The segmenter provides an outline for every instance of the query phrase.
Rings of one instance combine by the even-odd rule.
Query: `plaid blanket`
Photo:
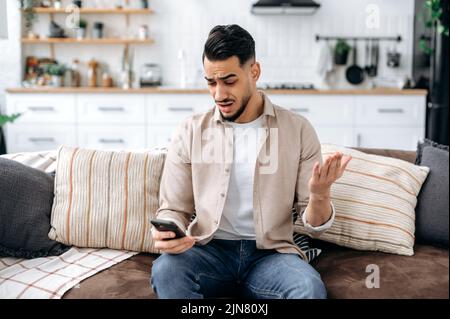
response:
[[[80,248],[72,247],[69,251],[59,256],[32,259],[0,258],[0,299],[26,299],[30,298],[37,299],[58,299],[62,297],[65,292],[74,287],[83,280],[138,253],[108,249],[102,249]]]
[[[4,258],[0,258],[0,299],[27,298],[46,299],[61,298],[65,292],[74,287],[83,280],[97,273],[137,254],[137,252],[133,252],[107,249],[97,249],[73,247],[65,253],[59,256],[32,259]],[[54,173],[56,169],[56,151],[45,151],[43,152],[28,152],[2,155],[2,157],[17,161],[25,165],[33,167],[49,173]]]

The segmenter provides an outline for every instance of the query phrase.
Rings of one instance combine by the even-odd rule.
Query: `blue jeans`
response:
[[[163,254],[154,261],[152,269],[151,282],[152,287],[159,298],[168,299],[190,299],[228,297],[234,298],[283,299],[326,298],[326,290],[319,274],[314,268],[295,254],[286,254],[280,253],[275,250],[265,250],[257,249],[255,240],[226,240],[214,239],[204,246],[196,245],[181,254]]]

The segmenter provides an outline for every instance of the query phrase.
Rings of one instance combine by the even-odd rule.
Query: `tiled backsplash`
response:
[[[140,67],[145,63],[155,62],[160,64],[162,68],[164,85],[177,86],[180,82],[180,62],[177,58],[179,49],[186,50],[188,85],[204,86],[201,59],[203,45],[209,31],[214,25],[236,23],[247,29],[254,37],[256,42],[257,58],[262,64],[262,73],[261,82],[312,82],[318,87],[325,86],[317,72],[317,65],[320,49],[323,43],[315,41],[315,35],[376,36],[388,36],[401,35],[403,40],[397,47],[402,54],[401,68],[392,69],[386,68],[386,48],[393,44],[389,42],[381,42],[379,78],[401,78],[411,75],[412,63],[412,44],[414,0],[320,0],[321,7],[313,16],[255,16],[250,13],[250,6],[255,0],[151,0],[150,5],[156,12],[152,15],[130,15],[130,33],[134,34],[141,24],[147,24],[156,43],[152,45],[136,46],[135,69],[138,73]],[[17,62],[20,55],[19,34],[19,15],[16,0],[9,0],[9,15],[10,36],[9,40],[0,40],[0,91],[6,87],[20,85],[21,71],[20,66]],[[101,61],[116,77],[120,68],[123,45],[104,46],[55,45],[56,59],[69,64],[75,56],[85,63],[93,57]],[[124,15],[84,15],[91,27],[96,20],[105,21],[107,34],[118,35],[124,33],[125,19]],[[49,46],[44,44],[36,46],[24,46],[24,54],[29,55],[45,56],[50,53]],[[368,29],[365,24],[373,4],[379,11],[380,20],[378,29]],[[36,32],[43,35],[48,34],[49,15],[40,15],[35,28]],[[345,68],[341,67],[336,74],[338,80],[335,84],[334,88],[349,88],[344,76]],[[88,7],[112,1],[84,0],[83,5]],[[359,45],[359,62],[364,63],[364,42]],[[56,15],[57,21],[63,22],[64,15]],[[137,5],[140,1],[130,0],[129,2]]]

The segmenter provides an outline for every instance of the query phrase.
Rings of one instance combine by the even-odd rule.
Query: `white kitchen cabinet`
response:
[[[206,112],[209,107],[214,107],[214,100],[209,95],[191,94],[168,95],[166,94],[155,94],[147,96],[147,105],[148,123],[157,124],[178,124],[184,119],[193,114]]]
[[[307,118],[313,126],[330,125],[351,126],[354,120],[354,106],[353,104],[354,98],[350,96],[326,96],[288,95],[271,95],[269,96],[273,103]]]
[[[415,151],[417,148],[417,142],[422,139],[425,133],[424,128],[412,127],[389,127],[382,126],[378,127],[355,128],[356,140],[356,147],[373,148],[382,148],[391,149],[410,150]]]
[[[177,127],[176,125],[152,125],[148,127],[147,134],[147,148],[151,149],[156,148],[167,147],[171,140],[172,136],[174,132]]]
[[[145,148],[146,144],[146,127],[143,125],[80,125],[78,128],[78,141],[80,146],[93,149],[114,149],[118,150],[137,149]]]
[[[82,94],[77,97],[77,108],[79,123],[84,124],[140,124],[145,125],[146,112],[145,101],[145,95],[137,94],[139,95],[112,94],[110,95],[102,94]]]
[[[7,108],[9,114],[18,113],[22,113],[22,116],[17,119],[16,124],[29,124],[40,123],[47,124],[76,123],[76,110],[75,95],[60,94],[33,94],[13,95],[11,94],[7,96]]]
[[[354,131],[353,127],[327,126],[319,126],[315,129],[321,143],[328,143],[350,147],[355,145],[354,136]]]
[[[15,123],[6,125],[6,139],[9,152],[33,151],[53,149],[62,144],[101,149],[141,149],[167,146],[176,127],[184,119],[196,113],[202,113],[214,107],[214,100],[206,93],[179,94],[155,93],[66,93],[62,94],[42,93],[12,93],[7,95],[7,113],[25,112]],[[353,147],[367,147],[415,150],[418,141],[425,137],[425,95],[387,95],[277,94],[269,93],[269,97],[275,104],[306,117],[313,125],[321,142]]]
[[[370,98],[357,97],[355,100],[356,122],[356,126],[421,126],[425,124],[425,97],[421,98],[406,96],[407,97],[391,96],[374,96]]]
[[[7,148],[9,153],[42,151],[45,150],[56,150],[60,145],[77,146],[76,129],[75,125],[56,125],[52,124],[48,125],[36,124],[7,124]]]

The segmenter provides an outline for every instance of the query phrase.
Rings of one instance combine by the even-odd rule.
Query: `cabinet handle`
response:
[[[122,139],[108,139],[103,138],[99,139],[99,142],[103,144],[123,144],[126,142]]]
[[[296,112],[300,112],[307,113],[309,112],[309,108],[290,108],[291,111]]]
[[[104,106],[104,107],[101,106],[99,107],[98,108],[99,111],[108,112],[123,112],[125,111],[124,107],[108,107]]]
[[[193,107],[169,107],[168,109],[169,111],[182,112],[190,112],[194,111]]]
[[[55,108],[51,106],[29,106],[28,109],[35,112],[55,112]]]
[[[357,136],[357,145],[355,146],[360,147],[361,147],[361,142],[362,138],[360,133],[358,133]]]
[[[399,108],[378,108],[378,113],[403,113],[404,111],[403,109]]]
[[[31,137],[28,139],[30,142],[37,143],[41,143],[45,142],[50,143],[54,143],[55,141],[56,140],[52,137]]]

